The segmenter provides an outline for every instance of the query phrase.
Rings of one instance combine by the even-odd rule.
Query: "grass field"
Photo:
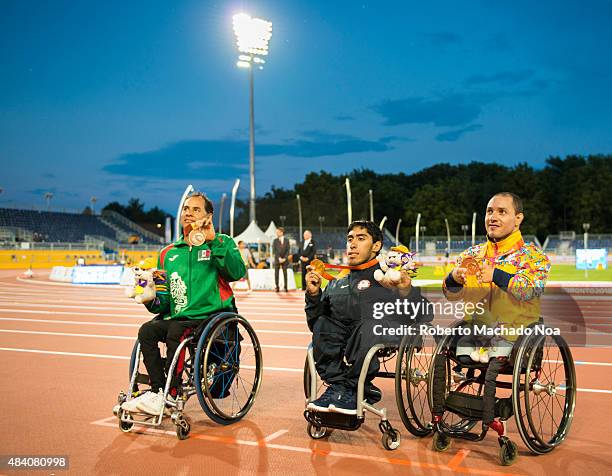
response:
[[[589,270],[586,276],[584,270],[577,270],[574,265],[565,264],[552,265],[549,277],[549,281],[612,281],[612,266],[605,270]],[[418,279],[442,279],[446,273],[442,267],[426,266],[419,268],[417,276]],[[301,288],[301,275],[299,272],[295,273],[297,289]]]

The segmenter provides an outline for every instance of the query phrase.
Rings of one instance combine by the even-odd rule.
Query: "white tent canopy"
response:
[[[244,231],[240,234],[234,238],[235,242],[243,241],[247,243],[270,243],[271,239],[260,229],[253,220]]]
[[[276,238],[276,232],[277,228],[273,220],[272,220],[269,225],[265,232],[265,235],[272,240],[275,238]]]

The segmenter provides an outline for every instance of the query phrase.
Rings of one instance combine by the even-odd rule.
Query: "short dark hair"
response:
[[[356,227],[364,228],[372,237],[373,243],[380,242],[383,244],[383,235],[382,231],[379,226],[372,221],[363,219],[359,220],[356,220],[350,223],[347,230],[347,234]]]
[[[521,198],[517,195],[511,192],[499,192],[494,195],[494,197],[497,196],[502,196],[511,197],[513,202],[513,206],[515,211],[515,214],[522,213],[523,213],[523,203]]]
[[[211,200],[202,192],[196,191],[189,193],[186,199],[194,197],[202,197],[204,201],[204,207],[205,211],[209,214],[213,214],[214,210],[213,204]]]
[[[284,227],[280,226],[282,227],[277,227],[277,230],[280,231],[284,234]]]

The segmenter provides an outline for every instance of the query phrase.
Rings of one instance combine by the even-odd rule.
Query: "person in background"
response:
[[[316,246],[314,240],[312,240],[312,234],[309,230],[305,230],[303,234],[303,240],[300,246],[300,254],[299,258],[300,262],[302,279],[302,290],[306,290],[306,275],[308,271],[307,268],[315,257],[316,253]]]
[[[284,289],[286,293],[288,291],[287,272],[288,260],[290,247],[289,245],[289,241],[284,235],[284,227],[279,227],[276,231],[277,238],[273,240],[272,246],[274,259],[273,264],[274,264],[275,288],[276,292],[280,292],[279,281],[279,271],[282,267],[284,280]]]

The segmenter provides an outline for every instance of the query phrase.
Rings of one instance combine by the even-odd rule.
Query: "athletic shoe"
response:
[[[152,391],[148,391],[136,397],[121,404],[121,409],[130,412],[135,412],[139,411],[137,405],[142,401],[150,398],[155,395]]]
[[[366,382],[364,385],[364,395],[365,399],[368,404],[372,405],[382,400],[382,393],[380,389],[370,382]]]
[[[328,386],[324,393],[317,399],[312,401],[308,403],[307,408],[311,410],[322,412],[329,412],[329,406],[331,402],[332,398],[336,392],[333,386]]]
[[[151,396],[147,398],[140,401],[137,405],[138,410],[151,415],[158,415],[164,410],[166,401],[164,397],[164,393],[161,388],[157,394],[150,392]],[[174,400],[169,394],[167,399],[174,402]]]
[[[356,393],[353,389],[340,388],[339,391],[335,392],[332,397],[332,400],[328,408],[330,412],[335,412],[350,415],[356,415],[357,402]]]

